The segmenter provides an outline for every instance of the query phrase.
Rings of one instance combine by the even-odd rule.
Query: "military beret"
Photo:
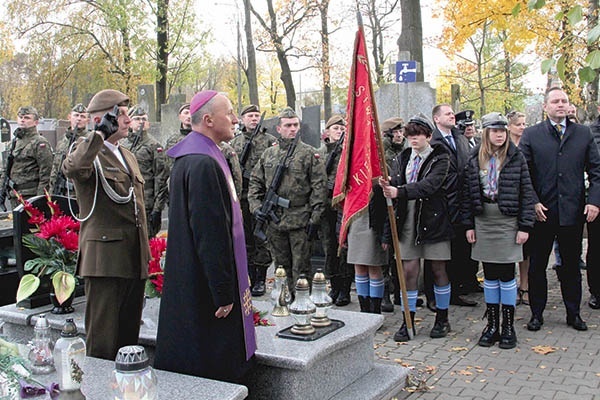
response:
[[[190,113],[193,114],[210,101],[214,97],[219,93],[214,90],[205,90],[199,92],[195,94],[191,101],[190,106]]]
[[[83,104],[79,103],[78,104],[74,106],[71,110],[73,112],[82,113],[86,113],[87,111],[87,110]]]
[[[20,115],[26,115],[30,114],[34,115],[38,118],[39,118],[39,114],[37,110],[37,109],[32,106],[25,106],[19,108],[17,114]]]
[[[185,110],[187,109],[188,111],[190,108],[190,103],[186,103],[182,105],[179,109],[178,114],[180,114]]]
[[[278,114],[279,119],[286,118],[298,118],[298,116],[294,110],[290,107],[286,107]]]
[[[251,104],[251,105],[246,106],[241,110],[241,114],[242,116],[248,113],[252,112],[256,112],[260,113],[260,109],[258,105]]]
[[[413,116],[412,116],[408,122],[409,123],[413,123],[424,127],[428,129],[432,132],[433,132],[435,128],[433,124],[429,119],[428,117],[421,113],[418,114]]]
[[[473,119],[474,115],[475,114],[473,110],[464,110],[460,112],[455,114],[455,119],[457,123],[462,122],[462,124],[467,125],[471,125],[475,123]]]
[[[334,115],[326,122],[325,129],[327,129],[334,125],[340,125],[344,126],[346,125],[345,120],[343,116],[338,114],[339,115]]]
[[[404,124],[404,120],[401,118],[397,117],[393,117],[393,118],[386,119],[381,125],[381,130],[384,132],[391,131],[396,129],[400,129],[402,128]]]
[[[131,107],[128,112],[128,116],[131,117],[138,116],[142,116],[147,115],[147,113],[144,108],[138,105],[134,105],[136,106]]]
[[[86,110],[91,113],[108,110],[111,110],[115,105],[122,106],[128,106],[130,100],[128,96],[121,92],[116,90],[110,89],[106,89],[99,92],[93,96]]]
[[[488,114],[487,114],[482,117],[482,126],[484,129],[486,128],[507,129],[508,122],[506,118],[501,113],[497,112],[493,112]]]

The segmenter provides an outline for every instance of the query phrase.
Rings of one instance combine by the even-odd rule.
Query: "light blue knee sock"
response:
[[[416,306],[418,295],[418,290],[408,290],[407,293],[409,311],[414,312],[416,312]],[[401,298],[401,304],[403,307],[402,296]]]
[[[385,279],[382,278],[378,279],[371,279],[369,283],[369,287],[370,297],[373,298],[383,298],[384,290],[384,280]]]
[[[367,275],[361,275],[355,274],[355,281],[356,291],[358,296],[369,297],[369,291],[370,293],[369,284],[369,276]]]
[[[443,310],[448,309],[451,295],[451,286],[452,285],[448,284],[444,286],[440,286],[434,285],[434,294],[437,308]]]
[[[500,280],[490,280],[484,279],[484,294],[485,302],[489,304],[500,304]]]
[[[504,282],[500,281],[500,290],[501,304],[509,306],[516,306],[517,288],[516,279],[512,279],[511,281]]]

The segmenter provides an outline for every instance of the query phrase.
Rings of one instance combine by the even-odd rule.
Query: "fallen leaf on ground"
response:
[[[427,373],[434,374],[437,368],[436,366],[426,366],[425,370]]]
[[[466,370],[461,370],[457,372],[457,374],[466,376],[470,376],[474,374],[470,371]]]
[[[532,347],[532,350],[537,353],[540,354],[544,355],[555,352],[558,348],[553,346],[541,345],[537,346]]]
[[[427,386],[425,379],[418,378],[411,374],[406,376],[406,386],[402,389],[410,393],[417,392],[426,392],[434,388]]]
[[[453,347],[452,346],[451,351],[468,351],[468,348],[466,347]]]

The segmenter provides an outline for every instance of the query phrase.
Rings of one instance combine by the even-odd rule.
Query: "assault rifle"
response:
[[[290,200],[280,197],[277,193],[286,170],[288,166],[288,161],[293,155],[300,137],[299,131],[289,147],[285,156],[277,166],[273,178],[259,210],[255,211],[256,224],[253,233],[255,237],[262,241],[266,240],[265,228],[266,224],[270,221],[276,224],[280,223],[280,218],[276,215],[275,210],[277,206],[285,208],[289,208],[290,204]]]
[[[5,173],[4,178],[0,187],[0,209],[5,212],[7,211],[5,204],[6,199],[11,186],[11,182],[10,175],[13,165],[14,161],[14,151],[16,143],[16,138],[14,138],[11,143],[11,146],[7,158],[5,168]]]
[[[340,137],[336,143],[336,144],[332,151],[330,152],[326,161],[325,167],[327,176],[332,172],[334,165],[334,163],[339,153],[340,153],[345,135],[345,131]]]
[[[145,121],[141,121],[141,124],[138,129],[132,136],[132,144],[129,150],[133,153],[138,145],[142,137],[143,132],[145,124]]]
[[[53,189],[53,195],[61,195],[66,196],[68,192],[67,189],[68,182],[62,170],[62,165],[71,147],[77,138],[75,131],[72,131],[69,140],[68,144],[65,151],[61,157],[60,163],[58,165],[58,170],[55,183]]]
[[[253,141],[260,131],[262,127],[262,125],[266,112],[267,111],[263,112],[259,121],[251,135],[249,139],[245,144],[243,150],[239,156],[239,160],[240,164],[242,170],[243,178],[249,179],[251,172],[251,168],[247,168],[245,166],[251,151]]]

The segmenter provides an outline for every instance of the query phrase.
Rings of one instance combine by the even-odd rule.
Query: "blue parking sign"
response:
[[[416,82],[417,68],[417,61],[396,61],[396,82],[400,82],[404,83],[409,82]]]

